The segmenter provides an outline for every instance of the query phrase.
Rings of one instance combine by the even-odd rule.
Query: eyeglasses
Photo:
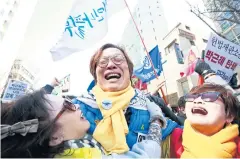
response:
[[[221,94],[220,92],[203,92],[205,93],[193,94],[188,94],[184,96],[185,101],[188,102],[192,102],[199,97],[201,97],[201,99],[205,102],[213,102],[217,100]]]
[[[118,65],[122,64],[125,60],[125,57],[119,54],[120,55],[116,55],[111,57],[104,58],[106,57],[99,59],[99,61],[97,63],[99,67],[104,68],[106,68],[109,62],[110,59],[114,64]]]
[[[61,111],[58,113],[54,121],[58,120],[60,117],[66,110],[75,111],[77,110],[77,107],[72,103],[70,99],[66,98],[65,98],[63,103],[63,107]]]

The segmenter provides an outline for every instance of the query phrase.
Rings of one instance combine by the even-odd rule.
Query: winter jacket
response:
[[[145,104],[146,104],[146,100],[148,100],[144,94],[140,91],[139,90],[135,90],[135,95],[130,102],[130,103],[129,107],[125,111],[125,117],[128,124],[129,132],[126,137],[127,143],[130,150],[135,143],[146,135],[149,129],[149,124],[150,116]],[[88,95],[82,96],[78,98],[73,100],[74,105],[75,104],[79,104],[82,112],[85,117],[90,123],[90,128],[87,132],[92,135],[93,134],[95,129],[98,122],[103,119],[102,115],[97,105],[93,94],[89,93]]]
[[[186,118],[186,114],[185,114],[180,111],[177,115],[178,119],[184,122]]]
[[[163,99],[160,98],[156,96],[151,95],[147,97],[149,98],[148,99],[151,101],[155,102],[162,110],[166,117],[170,118],[173,122],[174,121],[180,125],[184,125],[184,121],[183,119],[176,116],[167,106],[164,102]]]

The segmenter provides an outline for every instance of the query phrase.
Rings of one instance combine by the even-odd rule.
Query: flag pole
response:
[[[198,82],[198,86],[203,85],[204,81],[204,78],[200,75],[199,74]],[[203,49],[202,54],[201,60],[204,61],[205,51]]]
[[[124,1],[125,3],[127,8],[128,8],[129,13],[134,24],[138,33],[142,43],[146,52],[147,56],[147,57],[149,60],[151,64],[151,66],[157,79],[158,79],[158,76],[154,67],[151,59],[149,55],[149,53],[144,42],[143,37],[142,37],[140,32],[135,21],[128,5],[127,1],[125,0]]]

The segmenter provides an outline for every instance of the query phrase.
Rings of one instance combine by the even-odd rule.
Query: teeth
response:
[[[120,74],[114,73],[110,73],[112,74],[108,74],[105,78],[108,80],[112,78],[116,78],[119,79],[120,78]]]
[[[108,77],[116,76],[119,77],[119,75],[117,74],[109,74]]]

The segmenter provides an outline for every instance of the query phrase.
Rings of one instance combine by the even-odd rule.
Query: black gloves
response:
[[[205,62],[201,60],[198,60],[195,68],[195,73],[196,71],[199,75],[203,76],[204,79],[205,77],[205,76],[211,73],[215,73],[215,71],[211,70],[210,66]]]
[[[239,86],[238,85],[237,73],[235,73],[232,77],[229,83],[230,86],[234,89],[238,89]]]

